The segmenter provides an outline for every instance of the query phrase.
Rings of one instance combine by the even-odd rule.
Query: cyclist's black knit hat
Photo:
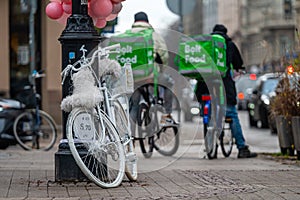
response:
[[[134,15],[134,20],[135,22],[140,21],[150,22],[148,21],[148,17],[146,13],[142,12],[139,12]]]
[[[224,25],[220,24],[216,24],[213,29],[213,32],[220,32],[226,34],[227,34],[227,29]]]

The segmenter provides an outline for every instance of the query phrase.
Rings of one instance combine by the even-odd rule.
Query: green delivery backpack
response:
[[[142,79],[149,76],[154,73],[154,51],[153,49],[154,45],[152,37],[153,30],[147,29],[142,31],[136,32],[131,32],[131,30],[127,30],[125,33],[114,36],[111,37],[109,43],[110,45],[119,43],[121,45],[120,49],[120,54],[110,54],[110,58],[117,60],[122,66],[126,63],[131,63],[132,68],[133,72],[133,76],[135,80]]]
[[[200,79],[206,76],[217,75],[215,74],[220,73],[223,78],[226,74],[227,69],[226,62],[226,41],[224,37],[217,35],[204,34],[202,35],[198,35],[191,37],[181,37],[179,45],[179,56],[177,56],[177,60],[179,71],[182,75],[187,76],[193,78]]]

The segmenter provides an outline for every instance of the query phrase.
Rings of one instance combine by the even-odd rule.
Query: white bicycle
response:
[[[129,180],[136,181],[138,176],[137,169],[137,157],[134,151],[133,140],[131,133],[129,118],[129,105],[128,94],[133,93],[133,80],[131,66],[126,64],[123,68],[115,61],[108,59],[109,53],[119,53],[113,50],[120,46],[118,44],[103,48],[99,47],[89,58],[85,58],[85,51],[84,46],[81,47],[82,55],[81,59],[72,65],[68,65],[62,72],[63,80],[62,84],[68,74],[70,74],[74,89],[73,94],[64,98],[61,104],[63,110],[70,113],[68,117],[66,128],[66,134],[72,154],[77,164],[83,173],[92,181],[96,184],[104,188],[118,187],[123,179],[125,172]]]

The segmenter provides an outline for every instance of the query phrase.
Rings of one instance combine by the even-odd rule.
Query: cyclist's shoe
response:
[[[166,115],[162,115],[160,122],[161,126],[169,126],[174,125],[172,126],[177,125],[178,125],[175,121],[171,115],[172,114],[168,114]]]
[[[252,153],[249,149],[249,146],[246,145],[245,147],[239,149],[238,156],[238,158],[252,158],[257,157],[257,153],[253,152]]]

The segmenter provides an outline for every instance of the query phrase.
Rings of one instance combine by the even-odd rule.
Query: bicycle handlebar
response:
[[[46,74],[45,73],[39,74],[41,73],[35,73],[37,74],[33,74],[32,77],[36,79],[37,78],[41,78],[46,76]]]
[[[120,52],[114,49],[120,48],[120,44],[114,44],[114,45],[103,47],[98,46],[98,50],[97,50],[92,54],[91,59],[92,60],[88,61],[89,58],[87,58],[84,56],[73,64],[68,64],[65,69],[61,72],[61,74],[63,77],[62,84],[63,84],[66,77],[70,70],[71,71],[78,71],[82,68],[91,66],[97,56],[109,56],[110,53],[118,53]],[[79,63],[80,67],[76,68],[76,67]],[[116,51],[113,51],[114,50]]]
[[[111,53],[119,53],[119,51],[111,51],[118,48],[120,48],[120,44],[115,44],[113,45],[102,48],[101,47],[92,54],[91,59],[89,62],[85,63],[81,63],[81,67],[86,67],[91,65],[94,61],[97,56],[107,56]],[[76,70],[74,71],[76,71],[80,70],[78,69]],[[87,59],[83,60],[86,61],[87,61]]]
[[[31,77],[35,79],[45,77],[46,75],[46,74],[42,72],[44,71],[39,72],[35,70],[34,70],[31,75]]]

